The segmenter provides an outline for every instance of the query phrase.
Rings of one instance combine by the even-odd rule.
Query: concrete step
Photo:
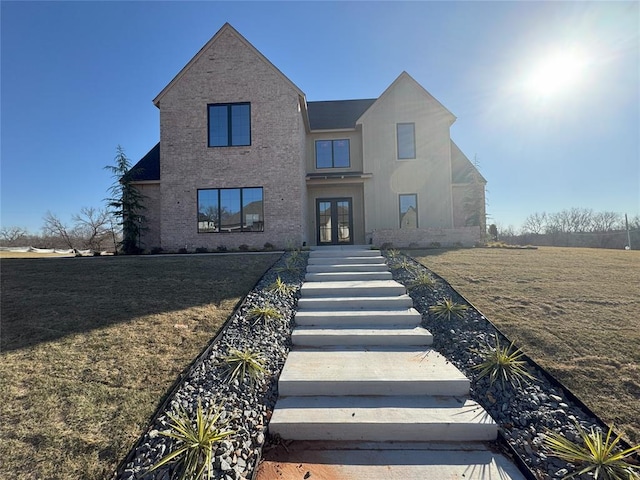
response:
[[[309,254],[310,258],[328,257],[332,258],[348,256],[374,257],[381,256],[380,250],[375,249],[351,247],[353,248],[340,248],[334,249],[330,248],[316,249],[311,250]]]
[[[321,327],[296,327],[292,333],[292,342],[294,346],[307,347],[342,346],[427,346],[433,344],[433,336],[429,331],[421,327],[409,328],[355,328],[335,327],[331,328]]]
[[[383,256],[342,256],[340,257],[309,257],[308,262],[309,265],[320,265],[351,264],[382,264],[386,262]]]
[[[278,386],[280,396],[357,395],[377,395],[381,396],[412,395],[461,396],[468,395],[470,382],[464,375],[441,355],[431,348],[373,347],[364,348],[352,347],[334,348],[326,347],[322,349],[304,350],[294,350],[290,352],[280,376]]]
[[[461,441],[486,441],[495,440],[497,436],[497,426],[485,410],[473,400],[465,397],[438,397],[421,395],[388,397],[380,396],[343,396],[279,397],[269,425],[270,432],[289,440],[363,441],[438,442]]]
[[[421,314],[413,308],[406,308],[401,310],[387,310],[369,311],[365,310],[329,311],[319,311],[307,310],[297,311],[295,315],[295,323],[299,326],[312,326],[353,328],[364,327],[390,327],[395,326],[399,327],[418,326],[421,321]]]
[[[392,275],[390,271],[343,271],[341,272],[317,272],[306,273],[305,277],[305,281],[312,282],[324,282],[347,281],[357,281],[380,280],[392,280]]]
[[[346,479],[371,480],[438,480],[449,479],[482,480],[496,479],[505,480],[525,480],[524,476],[513,463],[503,455],[492,450],[482,443],[468,442],[464,443],[368,442],[321,442],[299,441],[271,447],[264,451],[255,480],[294,479],[327,480]]]
[[[410,296],[406,294],[392,297],[385,296],[379,297],[316,297],[300,298],[298,301],[298,311],[313,310],[320,311],[339,311],[352,310],[356,311],[387,310],[403,310],[413,306],[413,302]],[[303,284],[303,287],[308,284]]]
[[[400,283],[393,280],[353,280],[349,281],[304,282],[301,288],[301,298],[318,297],[333,297],[337,298],[348,297],[365,297],[400,296],[406,293],[406,287]]]
[[[383,263],[376,264],[372,263],[373,264],[328,264],[316,265],[308,264],[306,271],[308,273],[321,273],[344,272],[386,272],[390,270],[387,264]]]

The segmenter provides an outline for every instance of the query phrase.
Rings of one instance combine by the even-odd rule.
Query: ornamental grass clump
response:
[[[514,387],[530,380],[536,380],[536,377],[529,373],[526,369],[526,361],[521,359],[524,354],[520,349],[513,349],[513,342],[508,346],[504,347],[500,345],[499,339],[497,339],[495,348],[489,350],[484,352],[484,360],[479,364],[474,366],[473,369],[478,370],[479,374],[478,379],[489,376],[490,386],[494,384],[496,380],[500,380],[501,386],[504,390],[505,382],[509,382]]]
[[[464,314],[468,307],[463,304],[459,304],[455,302],[452,299],[448,298],[434,306],[429,307],[429,312],[435,315],[436,318],[443,319],[450,321],[452,317],[457,318],[462,318]]]
[[[291,293],[296,290],[296,286],[290,285],[285,282],[278,276],[274,282],[268,287],[268,291],[271,291],[281,295],[287,295]]]
[[[236,349],[232,349],[229,354],[222,359],[222,363],[225,368],[225,381],[228,383],[237,379],[241,382],[248,377],[251,384],[254,384],[256,380],[266,372],[265,365],[265,360],[262,354],[247,348],[242,351]]]
[[[416,277],[410,284],[410,288],[417,288],[421,287],[432,288],[435,286],[435,280],[427,272],[421,272],[416,275]]]
[[[177,440],[177,448],[162,458],[150,471],[153,471],[171,462],[176,462],[176,472],[172,478],[177,478],[181,480],[202,479],[206,470],[208,479],[213,478],[212,458],[214,445],[224,439],[236,433],[236,431],[228,429],[228,424],[234,419],[230,418],[224,421],[219,421],[224,410],[219,406],[213,406],[205,413],[199,400],[195,419],[192,419],[183,407],[179,406],[176,413],[169,413],[169,430],[160,432],[161,435]]]
[[[274,307],[269,305],[258,307],[254,307],[249,310],[247,314],[247,318],[254,321],[253,325],[254,325],[261,321],[278,320],[282,319],[283,315]]]
[[[621,437],[612,438],[612,428],[610,427],[605,437],[602,432],[593,428],[588,433],[577,423],[575,424],[582,440],[582,445],[572,442],[558,433],[550,431],[545,433],[544,444],[550,454],[577,466],[576,471],[565,476],[563,480],[589,473],[597,480],[631,480],[640,478],[640,466],[629,463],[626,459],[640,450],[640,444],[624,450],[616,449]]]

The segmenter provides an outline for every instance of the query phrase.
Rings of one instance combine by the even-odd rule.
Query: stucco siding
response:
[[[412,80],[400,78],[369,110],[362,118],[363,152],[364,169],[373,173],[373,178],[365,184],[366,222],[367,231],[399,227],[399,195],[413,193],[418,195],[418,226],[425,227],[452,228],[453,224],[451,192],[451,173],[449,128],[452,120],[452,115]],[[397,123],[413,123],[415,127],[415,159],[398,160],[396,129]]]
[[[357,172],[363,172],[362,147],[362,135],[360,131],[355,130],[353,131],[344,131],[326,132],[318,133],[314,132],[307,136],[306,143],[306,169],[308,173],[325,173],[346,172],[350,171]],[[315,144],[317,140],[341,140],[348,139],[350,146],[350,166],[347,168],[316,168],[316,151]]]

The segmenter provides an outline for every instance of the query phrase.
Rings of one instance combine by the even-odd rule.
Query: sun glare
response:
[[[584,74],[587,63],[586,57],[580,52],[575,50],[568,50],[550,55],[537,63],[533,68],[527,80],[527,84],[528,90],[540,96],[551,96],[573,88],[579,84]]]

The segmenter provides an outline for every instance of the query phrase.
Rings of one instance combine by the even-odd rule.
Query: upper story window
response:
[[[208,105],[208,146],[213,147],[236,146],[247,146],[251,144],[251,130],[250,126],[251,120],[250,103],[234,103],[230,104],[214,104]]]
[[[400,194],[399,199],[400,229],[407,229],[418,228],[417,194]]]
[[[415,136],[415,123],[397,123],[397,151],[398,159],[416,159]]]
[[[251,187],[249,188],[236,188],[204,189],[198,190],[198,233],[225,232],[264,232],[263,191],[263,187]]]
[[[346,168],[350,167],[350,143],[349,139],[340,139],[338,140],[318,140],[315,142],[316,158],[316,168]]]

